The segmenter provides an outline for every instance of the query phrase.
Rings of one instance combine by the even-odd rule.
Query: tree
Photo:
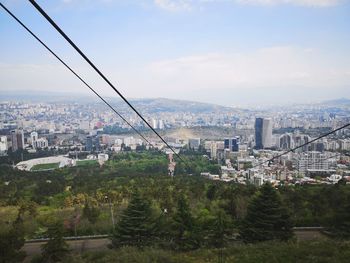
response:
[[[19,213],[16,220],[13,223],[9,231],[4,231],[6,232],[1,231],[0,236],[0,263],[22,262],[25,257],[25,252],[19,250],[24,246],[24,230],[22,217],[21,213]]]
[[[69,252],[68,245],[63,238],[64,229],[63,228],[63,224],[60,222],[56,222],[54,223],[48,227],[48,231],[47,232],[49,240],[47,243],[42,246],[42,262],[64,262],[64,259],[68,257]]]
[[[83,209],[83,217],[87,218],[88,220],[91,224],[95,224],[96,223],[98,218],[100,214],[100,210],[97,207],[93,206],[90,205],[87,201]]]
[[[174,223],[175,241],[179,249],[183,250],[192,249],[198,246],[198,241],[196,236],[195,225],[194,219],[190,211],[189,205],[185,196],[181,194],[178,200],[177,208],[176,212],[173,217]]]
[[[343,204],[342,203],[338,209],[337,207],[336,213],[334,217],[334,224],[333,228],[336,235],[342,238],[350,238],[350,196],[348,196],[345,200]]]
[[[210,240],[212,245],[217,248],[221,248],[224,247],[227,242],[227,237],[230,233],[231,231],[230,226],[232,222],[231,221],[228,215],[221,209],[220,209],[215,213],[215,217],[212,223],[211,228]]]
[[[134,246],[141,247],[149,245],[154,233],[154,221],[151,208],[149,202],[141,197],[138,191],[135,191],[132,196],[129,204],[125,211],[122,213],[120,221],[116,225],[114,233],[112,237],[112,246],[116,248],[123,246]]]
[[[215,184],[210,184],[206,193],[206,197],[211,201],[213,201],[215,198],[215,196],[217,192],[217,188]]]
[[[230,233],[230,225],[232,225],[229,216],[221,209],[215,213],[215,217],[212,223],[211,229],[211,233],[209,236],[210,240],[210,244],[216,248],[219,248],[218,258],[218,262],[224,262],[223,257],[222,248],[226,245],[228,240],[228,236]]]
[[[258,192],[252,199],[247,209],[247,214],[240,227],[240,235],[244,242],[250,243],[254,242],[272,240],[288,240],[293,236],[291,219],[287,209],[283,206],[279,195],[275,189],[269,183],[265,183]]]

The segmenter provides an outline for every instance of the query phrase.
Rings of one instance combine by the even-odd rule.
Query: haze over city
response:
[[[115,0],[95,1],[56,0],[52,1],[37,1],[50,13],[57,22],[106,74],[126,96],[131,98],[160,97],[200,101],[230,106],[256,104],[312,102],[343,97],[348,93],[350,82],[350,56],[348,47],[350,43],[349,21],[350,7],[349,1],[326,0],[264,1],[259,0],[245,1],[160,0],[150,1],[119,1]],[[88,90],[61,65],[5,14],[1,12],[0,19],[2,40],[0,44],[0,65],[1,93],[8,93],[17,90],[54,91],[66,93],[89,94]],[[112,92],[47,23],[30,7],[27,1],[3,1],[17,14],[41,37],[94,87],[104,95],[111,96]]]
[[[225,262],[242,263],[299,262],[349,263],[350,253],[350,0],[27,0],[0,0],[0,263],[36,262],[137,263],[162,262],[172,263]]]

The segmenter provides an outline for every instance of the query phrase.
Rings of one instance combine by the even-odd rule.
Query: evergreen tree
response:
[[[231,221],[228,215],[221,209],[215,213],[215,217],[211,226],[211,232],[210,237],[209,235],[211,245],[212,245],[217,248],[221,248],[225,246],[227,242],[227,237],[230,233],[231,228],[230,230]]]
[[[179,249],[183,250],[192,249],[198,247],[198,236],[196,235],[196,231],[194,219],[190,211],[189,205],[185,196],[184,195],[180,195],[177,206],[177,210],[173,218],[174,222],[173,228],[174,226],[175,241]]]
[[[141,247],[149,245],[154,233],[154,221],[151,208],[149,202],[141,197],[138,191],[135,191],[132,196],[131,200],[126,210],[122,213],[120,221],[117,223],[112,239],[112,246],[117,248],[123,246],[134,246]]]
[[[341,204],[339,208],[338,207],[334,218],[334,224],[333,228],[335,233],[338,237],[345,238],[350,238],[350,196],[348,196],[345,200],[343,204]]]
[[[279,195],[275,189],[269,183],[265,183],[260,189],[250,202],[247,209],[247,214],[240,228],[240,235],[245,243],[271,240],[288,240],[293,236],[291,219],[287,209],[283,206]]]
[[[16,219],[13,223],[10,230],[5,232],[1,231],[0,236],[0,263],[22,262],[25,257],[25,252],[19,250],[24,246],[24,230],[22,216],[20,212]]]
[[[63,228],[63,224],[60,222],[55,222],[55,223],[49,226],[48,229],[47,233],[49,238],[48,242],[42,246],[42,262],[49,262],[47,263],[54,262],[64,262],[64,261],[67,257],[69,253],[68,245],[63,238],[64,229]]]

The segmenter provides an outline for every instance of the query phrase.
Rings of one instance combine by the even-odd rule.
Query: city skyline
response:
[[[269,104],[277,101],[283,103],[318,101],[343,97],[347,92],[350,82],[350,67],[348,46],[350,42],[347,25],[347,19],[350,6],[346,1],[300,1],[131,1],[125,2],[113,1],[38,1],[42,6],[101,68],[127,97],[139,98],[158,97],[192,100],[230,106],[253,103]],[[1,91],[9,94],[13,90],[59,90],[66,93],[90,94],[85,88],[3,12],[0,16],[2,34],[8,36],[1,44],[0,78],[2,82]],[[103,94],[109,97],[112,93],[63,41],[40,17],[27,2],[4,1],[18,15],[89,82]]]

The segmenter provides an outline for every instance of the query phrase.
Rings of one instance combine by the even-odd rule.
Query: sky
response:
[[[127,98],[153,98],[160,97],[207,102],[230,106],[313,102],[344,97],[350,98],[350,0],[37,0],[39,4]],[[89,90],[81,83],[7,14],[0,7],[0,94],[10,94],[17,91],[56,92],[75,95],[90,94]],[[43,18],[27,0],[0,0],[90,84],[105,96],[112,96],[113,92],[82,59]]]

